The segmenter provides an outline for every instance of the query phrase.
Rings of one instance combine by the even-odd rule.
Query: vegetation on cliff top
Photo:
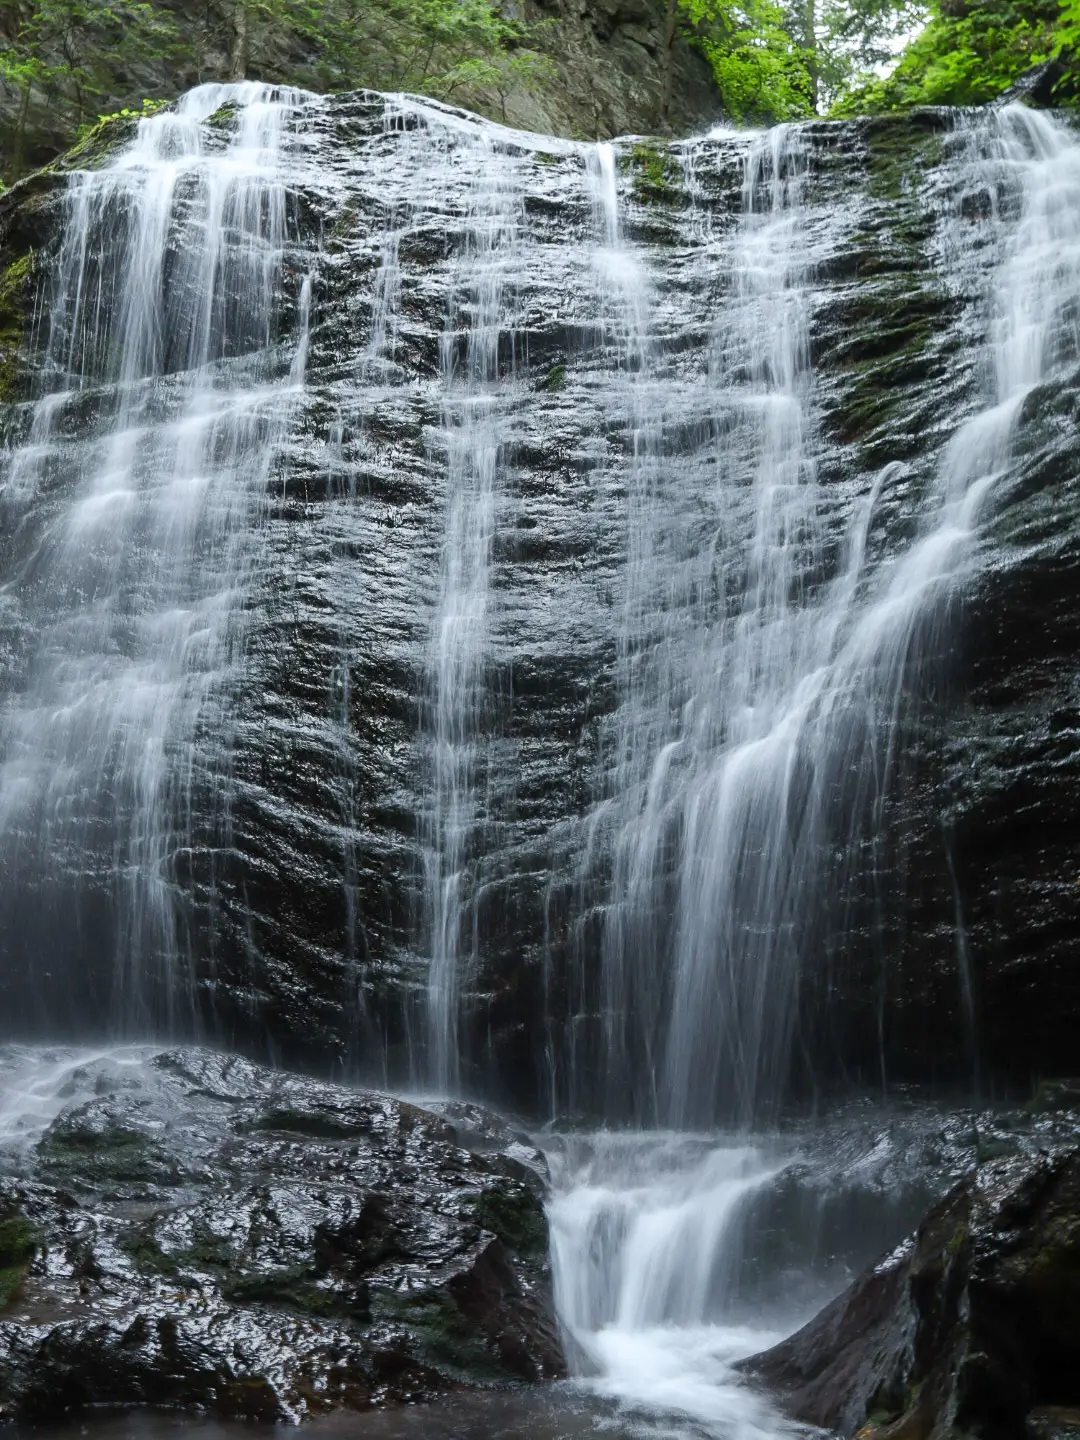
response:
[[[171,95],[202,79],[259,75],[330,90],[362,87],[409,90],[498,110],[510,89],[550,84],[554,18],[538,20],[514,0],[201,0],[195,7],[180,0],[10,0],[0,7],[0,174],[10,179],[67,146],[107,111],[142,105],[144,95]],[[1034,64],[1057,59],[1056,99],[1070,104],[1080,92],[1072,76],[1072,55],[1080,44],[1080,0],[655,0],[656,20],[668,60],[677,41],[689,41],[711,64],[723,110],[735,121],[756,122],[900,110],[921,104],[969,104],[990,100]]]

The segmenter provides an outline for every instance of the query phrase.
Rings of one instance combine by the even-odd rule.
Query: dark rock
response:
[[[982,1440],[1021,1440],[1022,1436],[1069,1435],[1080,1406],[1080,1151],[1051,1156],[995,1161],[982,1165],[932,1209],[913,1237],[877,1264],[792,1338],[742,1364],[745,1370],[776,1392],[795,1419],[873,1440],[942,1440],[946,1436],[975,1436]]]
[[[120,1070],[91,1062],[73,1078],[77,1095],[0,1186],[0,1414],[45,1422],[88,1406],[148,1404],[202,1409],[223,1416],[273,1421],[424,1397],[461,1386],[502,1385],[559,1376],[564,1368],[548,1289],[543,1157],[517,1135],[502,1149],[503,1123],[474,1105],[460,1127],[404,1101],[283,1075],[208,1050],[165,1052]]]
[[[1022,102],[1042,108],[1049,108],[1062,103],[1061,88],[1070,75],[1070,68],[1061,59],[1051,59],[1032,67],[1019,76],[994,102],[998,104]]]

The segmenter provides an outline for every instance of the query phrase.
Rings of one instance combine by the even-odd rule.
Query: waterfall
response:
[[[455,1088],[458,1081],[458,996],[478,953],[477,894],[472,862],[487,840],[485,719],[499,697],[491,695],[489,632],[492,621],[492,550],[504,480],[505,388],[513,381],[513,289],[519,261],[514,242],[523,218],[519,163],[481,133],[467,151],[472,179],[464,251],[457,257],[451,303],[439,363],[444,392],[440,455],[446,469],[447,505],[439,596],[433,634],[431,672],[432,808],[425,858],[430,954],[427,989],[428,1080],[441,1093]]]
[[[11,957],[25,972],[6,979],[29,1023],[57,1028],[62,1016],[35,1014],[34,986],[61,959],[72,979],[72,1019],[84,1026],[82,1006],[123,1031],[189,1025],[198,1007],[185,957],[195,792],[202,791],[227,827],[231,699],[243,650],[245,582],[258,557],[258,520],[278,446],[303,381],[310,296],[306,257],[291,253],[288,166],[303,159],[297,129],[312,101],[296,92],[247,84],[202,86],[171,111],[139,121],[137,138],[103,169],[73,174],[65,194],[61,249],[54,263],[41,372],[46,392],[33,408],[26,442],[6,451],[0,493],[8,576],[1,597],[5,630],[23,637],[20,663],[0,713],[0,911]],[[112,996],[82,995],[77,976],[79,952],[113,954]],[[69,875],[80,873],[77,915],[67,913]]]
[[[1016,107],[967,124],[956,137],[960,192],[1000,194],[1004,215],[1020,210],[992,289],[991,392],[987,406],[959,428],[941,458],[912,544],[884,554],[875,533],[882,502],[905,468],[890,462],[845,510],[817,482],[813,376],[807,343],[818,228],[801,198],[805,162],[800,128],[782,126],[751,142],[744,163],[742,219],[730,251],[730,292],[714,323],[708,379],[716,400],[685,483],[679,450],[656,453],[657,434],[673,426],[671,386],[653,396],[652,432],[634,419],[626,591],[620,640],[619,702],[595,825],[609,837],[611,860],[602,942],[603,1047],[582,1062],[600,1073],[604,1111],[685,1126],[724,1115],[747,1123],[774,1115],[788,1083],[800,982],[846,928],[837,906],[852,877],[873,897],[889,791],[903,765],[904,734],[938,646],[934,637],[977,549],[977,526],[987,498],[1009,468],[1011,434],[1025,397],[1045,373],[1071,275],[1074,214],[1066,199],[1073,141],[1044,116]],[[1062,177],[1051,192],[1045,171],[1052,164]]]
[[[979,558],[979,530],[1009,478],[1025,402],[1042,382],[1076,360],[1075,296],[1080,288],[1080,145],[1052,119],[1021,107],[1008,107],[963,123],[957,132],[953,210],[942,242],[962,268],[967,214],[985,215],[1004,243],[988,296],[984,403],[947,441],[912,543],[883,557],[870,544],[877,506],[902,467],[887,464],[844,520],[839,564],[830,576],[825,561],[828,512],[816,487],[806,302],[799,283],[807,273],[799,133],[782,128],[752,142],[746,160],[733,301],[717,336],[714,381],[736,366],[747,379],[741,421],[718,436],[721,476],[732,446],[748,446],[753,457],[749,501],[725,487],[717,525],[697,549],[673,553],[670,507],[645,509],[644,566],[631,576],[627,623],[639,627],[626,645],[615,779],[615,860],[604,952],[608,995],[623,1029],[615,1085],[633,1086],[625,1065],[655,1063],[655,1109],[678,1126],[726,1112],[745,1123],[770,1118],[781,1093],[800,969],[811,958],[813,926],[840,863],[851,864],[863,826],[878,826],[902,737],[906,694],[947,604]],[[683,1130],[575,1137],[554,1152],[551,1224],[557,1299],[571,1358],[583,1382],[635,1410],[678,1412],[707,1434],[777,1435],[784,1425],[733,1379],[731,1360],[765,1347],[805,1318],[797,1304],[737,1306],[732,1273],[747,1236],[740,1223],[788,1163],[777,1141],[698,1136]],[[970,1024],[970,977],[962,938],[958,984]],[[734,606],[715,603],[724,572],[737,575]]]
[[[35,353],[41,395],[10,413],[1,473],[0,925],[12,1026],[147,1035],[195,1029],[216,1005],[215,926],[191,918],[228,901],[251,927],[230,981],[263,1014],[313,1036],[377,1077],[458,1093],[513,1079],[560,1111],[630,1128],[551,1139],[553,1262],[558,1303],[578,1381],[633,1408],[690,1416],[699,1434],[775,1435],[780,1422],[736,1383],[731,1362],[799,1321],[804,1305],[748,1294],[737,1271],[748,1220],[795,1168],[798,1148],[770,1132],[789,1097],[806,987],[828,977],[831,958],[884,925],[889,813],[922,697],[944,669],[965,584],[984,557],[998,502],[1018,485],[1027,414],[1076,361],[1080,244],[1080,147],[1055,120],[1017,106],[955,119],[943,140],[933,261],[980,324],[976,407],[925,438],[923,470],[898,457],[830,479],[815,342],[830,264],[841,273],[862,214],[821,199],[814,127],[718,133],[663,150],[528,137],[410,97],[327,99],[246,84],[199,87],[169,112],[139,121],[138,137],[103,169],[69,177]],[[19,1052],[0,1135],[49,1120],[76,1061]],[[959,1007],[977,1048],[977,965],[962,930],[966,899],[951,869]],[[304,564],[320,619],[278,624],[259,610],[295,606]],[[274,771],[274,744],[310,733],[292,789]],[[252,655],[278,648],[303,675],[276,690]],[[337,103],[362,141],[359,160],[325,143]],[[260,849],[230,826],[238,795],[267,830]],[[278,952],[255,932],[289,885]],[[342,280],[341,315],[311,320],[335,275]],[[304,535],[268,540],[279,500]],[[263,869],[262,915],[236,878]],[[100,1051],[117,1074],[143,1052]],[[328,176],[324,210],[312,203],[313,173]],[[548,925],[521,944],[518,916]],[[107,995],[90,960],[109,955]],[[675,196],[649,213],[648,186]]]

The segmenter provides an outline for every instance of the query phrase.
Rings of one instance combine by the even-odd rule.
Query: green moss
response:
[[[316,1273],[310,1266],[297,1266],[239,1276],[228,1280],[222,1287],[223,1297],[237,1305],[257,1304],[290,1309],[321,1318],[341,1318],[364,1322],[370,1318],[366,1288],[361,1286],[346,1292],[318,1285]]]
[[[333,1115],[327,1115],[311,1112],[283,1108],[267,1111],[248,1126],[241,1127],[241,1132],[253,1132],[274,1131],[320,1139],[348,1139],[369,1133],[369,1127],[366,1121],[360,1124],[350,1123]]]
[[[535,1256],[546,1254],[548,1246],[548,1229],[541,1202],[525,1185],[516,1184],[512,1187],[486,1190],[478,1195],[473,1204],[474,1218],[481,1228],[495,1234],[509,1250],[520,1255]]]
[[[375,1319],[403,1327],[413,1336],[423,1362],[451,1376],[468,1381],[505,1379],[505,1375],[479,1335],[466,1321],[449,1295],[442,1290],[415,1290],[401,1291],[377,1289],[372,1292],[372,1312]]]
[[[109,1127],[99,1130],[71,1127],[48,1132],[38,1145],[38,1154],[44,1168],[60,1175],[71,1182],[94,1186],[121,1183],[173,1182],[179,1178],[172,1161],[153,1146],[144,1134],[122,1127]]]
[[[179,1271],[177,1261],[163,1251],[150,1229],[145,1226],[138,1226],[125,1233],[118,1241],[119,1248],[127,1255],[136,1269],[145,1274],[161,1276],[174,1276]]]
[[[177,1256],[178,1262],[181,1266],[205,1269],[228,1268],[235,1262],[235,1253],[231,1245],[224,1239],[208,1231],[204,1231],[197,1234],[191,1245]]]
[[[641,203],[672,203],[678,199],[680,194],[681,170],[672,158],[669,152],[652,143],[643,141],[635,144],[622,162],[631,174],[634,197]]]
[[[867,132],[867,162],[868,188],[872,196],[881,199],[899,199],[912,191],[917,184],[920,173],[940,164],[943,158],[942,119],[936,112],[917,112],[913,115],[880,117],[870,122]]]
[[[26,329],[26,315],[32,301],[35,260],[32,251],[16,257],[0,273],[0,403],[18,398],[20,372],[19,355]]]
[[[62,155],[47,168],[62,171],[99,169],[112,157],[119,148],[133,139],[138,127],[138,115],[129,111],[103,117],[83,133],[74,146]]]
[[[947,1242],[945,1247],[946,1253],[950,1258],[954,1258],[961,1251],[968,1237],[968,1229],[966,1225],[960,1224],[955,1230]]]
[[[233,101],[221,106],[207,118],[205,124],[215,129],[227,130],[232,128],[240,111],[241,107]]]
[[[563,389],[565,385],[567,372],[565,363],[559,362],[552,365],[538,385],[539,390],[555,393]]]
[[[18,1293],[37,1248],[36,1233],[31,1221],[16,1211],[0,1220],[0,1312],[4,1309]]]

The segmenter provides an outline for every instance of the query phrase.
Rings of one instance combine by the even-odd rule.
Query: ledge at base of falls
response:
[[[781,1397],[793,1418],[864,1440],[929,1440],[973,1436],[986,1440],[1062,1440],[1080,1433],[1080,1150],[986,1162],[931,1209],[914,1236],[868,1271],[804,1328],[779,1345],[741,1366]]]
[[[280,1074],[208,1050],[188,1049],[151,1055],[138,1064],[92,1059],[70,1073],[76,1096],[13,1164],[19,1175],[0,1178],[0,1417],[47,1422],[90,1406],[138,1404],[200,1409],[221,1417],[291,1422],[327,1411],[418,1400],[448,1390],[560,1376],[564,1368],[549,1296],[544,1159],[500,1120],[475,1106],[450,1103],[442,1116],[403,1101]]]

